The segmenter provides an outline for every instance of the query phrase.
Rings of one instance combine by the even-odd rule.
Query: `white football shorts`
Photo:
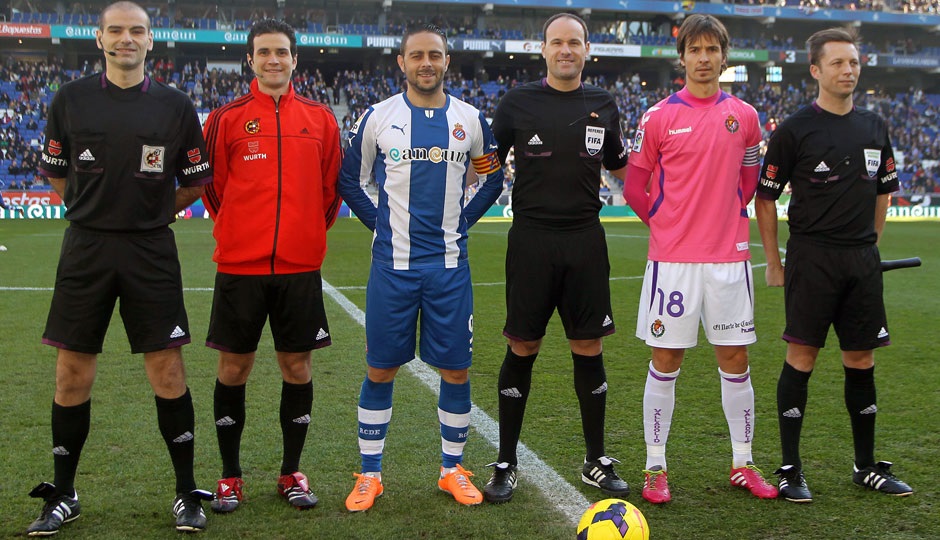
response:
[[[754,289],[750,261],[722,263],[678,263],[647,261],[637,319],[636,336],[652,347],[675,349],[687,349],[697,345],[699,320],[704,328],[707,340],[713,345],[731,346],[748,345],[756,341],[754,322]]]

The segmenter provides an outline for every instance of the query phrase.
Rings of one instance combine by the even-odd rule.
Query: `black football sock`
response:
[[[802,468],[799,447],[802,426],[808,395],[808,382],[812,373],[799,371],[785,362],[777,385],[777,401],[779,428],[782,452],[782,465],[792,465],[798,469]]]
[[[240,443],[246,417],[245,408],[245,401],[246,385],[228,386],[217,380],[214,393],[214,413],[217,437],[222,463],[222,478],[242,477],[242,470],[240,466]]]
[[[604,440],[604,433],[607,390],[606,374],[603,362],[603,353],[593,356],[585,356],[571,352],[574,368],[574,386],[579,402],[582,426],[586,447],[586,458],[589,462],[605,455]]]
[[[81,453],[90,429],[90,400],[75,406],[67,407],[52,403],[51,417],[54,469],[54,483],[56,487],[56,495],[74,496],[74,481]]]
[[[196,489],[196,484],[194,478],[194,428],[195,422],[193,404],[191,394],[188,387],[183,395],[174,399],[167,399],[155,396],[159,429],[167,445],[175,473],[177,493],[188,493]]]
[[[520,437],[526,406],[531,384],[532,371],[537,354],[521,357],[512,352],[511,348],[507,346],[507,351],[498,377],[499,431],[500,437],[498,462],[505,462],[514,465],[518,463],[516,452],[517,444]]]
[[[860,469],[874,465],[874,446],[876,415],[877,410],[876,401],[876,391],[874,379],[874,367],[866,369],[855,369],[844,366],[845,377],[844,388],[845,403],[850,416],[853,435],[856,467]]]
[[[282,388],[280,408],[280,420],[283,437],[283,458],[281,468],[281,475],[291,474],[299,470],[300,457],[303,450],[310,420],[313,397],[313,388],[312,380],[303,384],[293,384],[282,381]]]

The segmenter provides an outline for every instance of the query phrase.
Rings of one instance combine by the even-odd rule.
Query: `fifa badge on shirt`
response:
[[[161,146],[156,146],[142,145],[142,154],[140,170],[142,172],[155,172],[159,173],[164,171],[164,163],[165,147]]]
[[[589,155],[593,156],[599,153],[603,146],[605,132],[604,129],[605,128],[587,125],[585,133],[585,143],[586,149]]]
[[[864,151],[866,169],[869,177],[875,177],[881,164],[881,149],[872,149],[866,148]]]

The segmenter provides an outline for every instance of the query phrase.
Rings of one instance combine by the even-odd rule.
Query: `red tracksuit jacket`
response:
[[[202,200],[214,222],[215,251],[213,257],[219,272],[244,275],[283,274],[306,272],[320,269],[327,250],[326,233],[335,220],[340,203],[336,185],[342,158],[338,127],[333,113],[327,106],[296,94],[292,85],[279,101],[260,91],[256,80],[251,83],[251,93],[213,111],[209,116],[204,127],[206,145],[215,180],[207,188]]]

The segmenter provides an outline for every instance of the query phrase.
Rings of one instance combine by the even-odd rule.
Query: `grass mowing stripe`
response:
[[[573,525],[578,522],[584,510],[590,503],[586,498],[524,444],[520,442],[517,450],[521,462],[526,464],[525,469],[532,472],[531,476],[526,476],[526,480],[536,486],[546,499],[550,501]],[[499,439],[498,424],[485,412],[471,402],[471,424],[482,437],[494,447],[498,449]],[[363,311],[329,283],[323,280],[323,291],[335,301],[361,326],[365,327],[365,315]],[[436,396],[439,392],[439,375],[422,362],[410,362],[405,366],[407,371],[425,384]]]

